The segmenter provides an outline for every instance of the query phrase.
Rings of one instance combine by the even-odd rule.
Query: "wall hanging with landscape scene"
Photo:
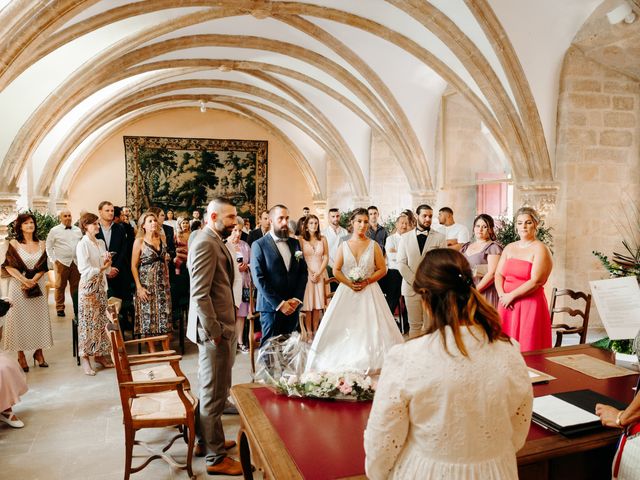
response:
[[[255,219],[256,213],[265,210],[267,205],[267,163],[268,141],[247,140],[124,136],[126,168],[127,205],[131,206],[136,218],[150,206],[155,206],[190,216],[194,209],[204,210],[209,200],[217,196],[227,197],[233,201],[240,217]]]

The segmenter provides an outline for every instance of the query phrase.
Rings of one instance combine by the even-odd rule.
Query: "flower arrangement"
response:
[[[299,262],[303,257],[303,252],[300,250],[296,250],[294,254],[295,259]]]
[[[375,383],[370,376],[356,372],[334,373],[326,373],[306,372],[299,377],[296,375],[284,376],[274,383],[278,392],[293,397],[309,397],[323,399],[349,400],[356,401],[367,401],[372,400],[375,392]]]
[[[356,265],[349,271],[348,275],[347,275],[350,280],[355,283],[359,283],[365,280],[367,276],[366,270],[361,267]]]

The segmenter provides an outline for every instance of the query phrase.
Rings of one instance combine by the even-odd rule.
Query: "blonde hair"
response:
[[[518,216],[522,215],[526,215],[530,216],[535,225],[536,229],[540,222],[540,217],[536,210],[531,207],[522,207],[517,210],[514,218],[517,219]]]
[[[151,216],[155,218],[158,223],[158,217],[154,212],[150,211],[146,211],[140,216],[138,220],[138,224],[137,237],[140,238],[144,237],[145,233],[144,225],[147,218]],[[164,233],[159,223],[158,224],[160,230],[156,230],[156,235],[163,237]],[[162,234],[159,232],[162,231]]]

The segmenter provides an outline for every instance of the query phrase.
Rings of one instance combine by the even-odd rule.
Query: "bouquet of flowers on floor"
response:
[[[282,335],[270,338],[261,348],[257,360],[256,381],[271,386],[279,393],[294,397],[311,397],[315,398],[360,401],[372,400],[375,390],[375,382],[370,375],[359,372],[330,373],[310,372],[304,372],[310,344],[302,340],[299,333],[295,332],[290,335]]]
[[[356,265],[349,272],[347,276],[352,282],[356,283],[360,283],[366,279],[367,277],[367,273],[364,268],[361,267]]]

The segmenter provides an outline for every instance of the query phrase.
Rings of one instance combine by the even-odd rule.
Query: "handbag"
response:
[[[252,287],[242,287],[242,294],[241,299],[243,303],[249,303],[250,301],[250,288]]]
[[[38,284],[37,284],[32,287],[28,289],[24,289],[23,291],[26,298],[34,298],[39,297],[43,295],[43,293]]]

